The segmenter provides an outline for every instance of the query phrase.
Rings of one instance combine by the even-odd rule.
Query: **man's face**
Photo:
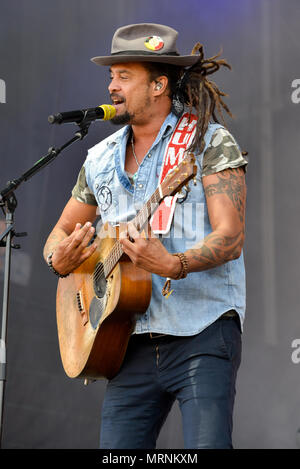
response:
[[[139,63],[125,63],[123,64],[115,64],[110,67],[110,73],[111,81],[108,88],[112,102],[117,111],[115,116],[111,121],[116,124],[142,124],[147,122],[151,118],[152,90],[153,88],[150,82],[148,71]]]

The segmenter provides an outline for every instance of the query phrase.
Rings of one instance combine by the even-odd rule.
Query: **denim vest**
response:
[[[233,309],[237,311],[243,324],[245,312],[245,274],[243,253],[239,258],[209,270],[191,273],[184,279],[172,281],[171,288],[175,291],[166,299],[161,292],[166,279],[152,273],[152,297],[147,311],[138,317],[134,333],[153,332],[185,336],[197,334],[207,327],[226,311]],[[130,183],[124,168],[126,147],[130,126],[124,127],[89,150],[84,166],[88,185],[95,195],[99,208],[102,222],[109,222],[114,225],[124,221],[130,221],[150,197],[157,187],[165,150],[177,123],[177,117],[171,113],[166,119],[160,130],[155,141],[140,165],[134,187]],[[217,124],[210,124],[205,136],[205,146],[201,155],[197,155],[197,167],[196,186],[192,180],[189,184],[190,190],[177,202],[172,225],[168,234],[159,236],[161,241],[170,253],[183,252],[191,248],[212,231],[209,219],[201,175],[203,155],[216,129],[223,126]]]

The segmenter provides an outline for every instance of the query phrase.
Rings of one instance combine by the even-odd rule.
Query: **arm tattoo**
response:
[[[225,263],[225,262],[236,259],[240,256],[244,238],[244,226],[245,204],[246,187],[244,181],[244,171],[240,168],[221,171],[222,172],[216,173],[217,178],[217,182],[204,186],[205,194],[207,198],[211,197],[216,194],[224,194],[229,197],[238,216],[239,221],[235,231],[237,234],[231,236],[227,236],[217,229],[210,233],[202,242],[197,244],[191,249],[186,252],[190,256],[191,269],[197,271],[209,269]]]
[[[215,267],[229,260],[239,257],[240,253],[240,249],[243,237],[243,233],[239,233],[234,237],[225,236],[215,231],[208,235],[205,240],[199,248],[196,244],[194,248],[187,251],[193,260],[200,264],[200,270],[204,270]]]
[[[218,181],[217,183],[208,185],[205,189],[205,193],[207,198],[208,198],[216,194],[225,194],[229,197],[237,211],[239,216],[240,221],[243,222],[244,218],[245,189],[244,182],[244,175],[239,168],[235,169],[225,170],[217,173]]]

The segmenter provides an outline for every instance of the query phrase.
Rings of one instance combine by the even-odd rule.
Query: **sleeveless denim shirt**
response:
[[[208,270],[190,273],[185,279],[171,281],[172,294],[167,298],[161,294],[166,278],[152,274],[152,296],[148,309],[144,314],[138,315],[134,332],[139,333],[151,332],[185,336],[194,335],[202,331],[228,310],[235,309],[239,315],[242,327],[245,313],[245,274],[243,252],[239,258]],[[94,194],[98,204],[102,222],[108,221],[113,225],[131,220],[150,197],[157,187],[166,147],[177,124],[177,117],[171,113],[166,119],[159,132],[155,141],[140,165],[133,188],[124,169],[126,147],[130,126],[124,127],[90,149],[84,164],[87,184]],[[190,191],[177,203],[169,234],[159,236],[160,240],[170,253],[183,252],[191,248],[209,234],[212,230],[209,220],[201,174],[203,155],[216,129],[223,126],[217,124],[210,124],[205,136],[205,146],[202,154],[196,156],[197,167],[196,186],[192,180],[189,184]]]

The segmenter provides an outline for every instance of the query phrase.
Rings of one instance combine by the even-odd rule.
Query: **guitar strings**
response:
[[[94,271],[93,276],[94,281],[98,281],[105,272],[106,271],[110,272],[114,266],[118,261],[122,255],[123,251],[119,240],[117,240],[113,246],[109,254],[103,263],[99,264]],[[161,200],[158,187],[145,205],[137,215],[133,221],[136,226],[140,225],[142,227],[147,220],[148,220],[152,213],[151,208],[151,204],[159,204]]]
[[[109,274],[123,254],[123,250],[118,239],[113,246],[109,254],[105,260],[94,270],[93,277],[94,281],[98,281],[100,277],[104,274],[106,278],[105,270]],[[164,197],[160,194],[162,194],[162,185],[159,185],[144,206],[137,215],[133,221],[136,219],[136,223],[135,226],[140,226],[140,230],[144,225],[144,224],[150,217],[153,212],[151,209],[152,204],[156,204],[156,208],[160,204]],[[145,214],[146,210],[146,218],[143,218]],[[141,218],[141,220],[138,219]]]
[[[107,264],[112,264],[112,260],[113,261],[117,260],[116,257],[120,258],[120,254],[122,254],[122,252],[115,252],[119,250],[121,250],[121,246],[119,240],[117,240],[113,247],[108,256],[104,261],[104,262],[97,266],[93,275],[95,280],[97,281],[107,269],[106,268]]]

